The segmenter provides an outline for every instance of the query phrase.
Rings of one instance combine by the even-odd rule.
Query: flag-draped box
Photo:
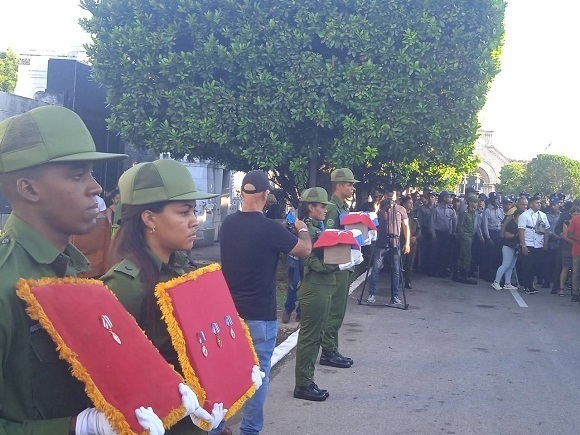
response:
[[[255,391],[251,377],[252,367],[259,364],[247,326],[239,317],[224,277],[218,264],[212,264],[156,286],[155,294],[178,357],[183,375],[196,394],[201,405],[211,413],[214,403],[222,403],[227,410],[226,419],[231,417]]]
[[[351,249],[360,249],[360,245],[351,231],[330,229],[322,232],[313,246],[315,248],[324,248],[324,253],[323,262],[326,264],[332,264],[332,265],[348,263],[351,259]]]
[[[185,416],[185,409],[182,405],[178,386],[182,379],[165,360],[149,340],[133,318],[120,303],[115,296],[102,282],[90,279],[68,278],[44,278],[39,280],[20,280],[17,284],[17,295],[27,303],[27,312],[32,319],[37,321],[55,342],[61,358],[71,365],[73,375],[85,384],[85,390],[96,408],[104,413],[115,430],[121,434],[144,433],[133,412],[141,406],[151,407],[168,428]]]

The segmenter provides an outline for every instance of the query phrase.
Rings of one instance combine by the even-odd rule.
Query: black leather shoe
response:
[[[334,352],[330,352],[328,353],[322,353],[320,359],[320,365],[329,366],[339,368],[350,368],[352,364],[345,360],[341,358]]]
[[[315,384],[313,383],[307,386],[296,386],[293,393],[293,397],[295,398],[313,401],[325,401],[327,397],[324,393],[315,388]]]
[[[350,364],[351,366],[354,362],[353,359],[344,356],[337,351],[335,351],[335,353],[340,359],[344,360]]]
[[[328,390],[319,388],[317,384],[315,383],[311,384],[313,385],[315,389],[324,394],[327,399],[329,397],[329,393]]]

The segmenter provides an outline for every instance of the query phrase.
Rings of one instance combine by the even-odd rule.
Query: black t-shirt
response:
[[[276,290],[276,272],[280,252],[287,255],[296,245],[299,239],[279,223],[266,217],[260,212],[243,212],[239,211],[226,217],[223,222],[220,229],[220,245],[222,270],[239,314],[244,320],[258,320],[269,321],[277,319]]]
[[[516,247],[519,242],[519,239],[517,235],[518,231],[517,221],[513,218],[506,224],[504,232],[508,233],[513,234],[516,236],[512,238],[505,238],[505,236],[502,240],[502,244],[509,247],[514,248]]]

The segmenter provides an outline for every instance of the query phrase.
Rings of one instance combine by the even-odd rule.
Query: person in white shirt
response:
[[[522,275],[520,280],[526,294],[533,294],[538,292],[533,285],[534,274],[541,269],[543,250],[548,248],[549,231],[550,225],[546,215],[540,211],[541,199],[538,195],[529,198],[529,209],[520,215],[518,219],[518,235],[522,249],[521,250]]]

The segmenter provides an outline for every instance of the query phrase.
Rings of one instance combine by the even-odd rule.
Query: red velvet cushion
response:
[[[358,246],[358,243],[354,237],[352,232],[343,230],[324,230],[321,234],[316,242],[313,247],[315,248],[319,248],[338,245],[341,244],[353,245]]]
[[[203,392],[196,391],[201,398],[206,397],[202,407],[211,412],[214,403],[222,402],[231,412],[227,414],[228,419],[254,391],[249,391],[252,386],[251,373],[253,366],[258,364],[251,340],[244,330],[223,275],[218,265],[212,265],[156,287],[156,293],[159,298],[160,286],[169,295],[172,313],[167,313],[167,307],[163,307],[163,297],[158,299],[165,317],[172,315],[177,322],[180,332],[185,340],[187,361],[195,374],[195,379],[189,379],[188,371],[184,364],[183,353],[179,347],[174,344],[179,356],[185,378],[193,389],[196,379]],[[202,352],[202,347],[198,340],[197,335],[201,330],[205,335],[206,340],[207,358]],[[212,331],[212,323],[217,323],[220,329],[219,335],[223,347],[218,347],[216,335]],[[230,334],[230,330],[225,321],[226,314],[230,316],[233,322],[234,339]],[[167,324],[173,339],[175,334],[171,332],[171,326]]]
[[[377,230],[377,228],[370,217],[367,213],[359,212],[355,212],[353,213],[349,213],[344,215],[341,219],[340,224],[344,226],[345,225],[353,224],[358,223],[362,223],[372,230]]]
[[[56,283],[32,287],[31,292],[44,313],[66,346],[76,354],[76,359],[84,369],[98,390],[107,403],[121,412],[133,431],[139,433],[143,431],[134,414],[135,409],[141,406],[152,407],[156,414],[163,419],[171,412],[181,406],[181,397],[178,391],[178,384],[182,381],[180,377],[167,363],[138,326],[136,322],[108,289],[101,283],[93,280],[93,284]],[[121,340],[121,344],[117,343],[110,332],[103,327],[101,315],[107,315],[112,323],[112,329]],[[87,392],[97,408],[104,412],[103,405],[91,390],[89,381],[87,385]],[[62,355],[75,367],[75,362],[60,351]],[[54,333],[44,326],[55,341]],[[80,379],[87,383],[87,379]]]

